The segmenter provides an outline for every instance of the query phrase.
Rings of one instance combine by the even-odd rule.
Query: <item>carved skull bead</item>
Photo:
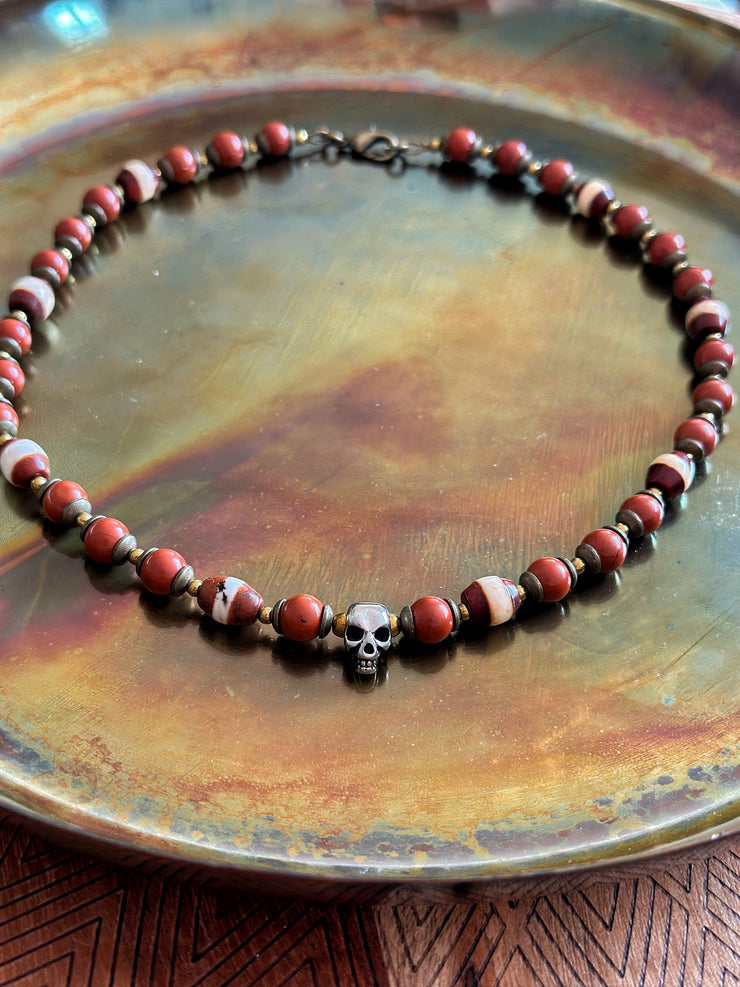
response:
[[[376,675],[380,658],[390,647],[392,634],[389,611],[383,604],[362,602],[351,605],[347,611],[344,638],[345,646],[352,657],[354,672],[360,675]]]

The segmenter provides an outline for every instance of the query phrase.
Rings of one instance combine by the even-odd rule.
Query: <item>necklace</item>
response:
[[[723,419],[734,403],[734,393],[725,379],[734,361],[734,351],[725,338],[730,320],[726,305],[712,297],[712,272],[689,264],[681,235],[656,229],[644,205],[621,204],[608,184],[600,179],[579,179],[569,160],[536,160],[521,140],[487,143],[472,130],[461,126],[443,137],[410,142],[374,128],[350,137],[324,128],[310,132],[272,121],[251,140],[231,132],[217,133],[204,152],[173,146],[154,167],[138,159],[126,162],[111,186],[97,185],[84,194],[80,214],[62,219],[55,228],[53,248],[42,250],[31,259],[31,274],[14,282],[9,295],[10,314],[0,320],[0,470],[9,482],[38,496],[43,513],[53,524],[78,528],[88,557],[103,565],[132,564],[145,590],[156,595],[192,596],[206,616],[220,624],[245,626],[260,621],[292,641],[304,642],[334,634],[343,639],[354,673],[364,678],[376,675],[388,649],[399,635],[427,646],[442,643],[467,623],[491,627],[513,619],[525,600],[532,605],[558,603],[574,590],[580,576],[615,572],[624,562],[631,542],[653,534],[663,522],[666,503],[690,488],[696,469],[713,450],[721,434]],[[55,291],[69,278],[72,265],[90,248],[97,230],[117,220],[122,210],[153,199],[161,189],[186,185],[212,173],[318,152],[331,156],[351,154],[367,161],[401,168],[419,154],[458,168],[488,168],[511,179],[535,182],[542,193],[569,202],[576,214],[603,226],[610,235],[638,244],[645,264],[665,270],[671,278],[674,298],[683,308],[696,376],[691,414],[676,428],[672,448],[648,464],[644,489],[625,498],[613,521],[586,534],[571,557],[537,558],[516,581],[494,574],[477,577],[461,592],[459,602],[451,597],[422,596],[396,614],[379,602],[355,602],[339,613],[306,592],[266,605],[260,593],[235,575],[197,578],[194,569],[176,550],[155,547],[139,548],[135,536],[116,518],[95,514],[84,488],[74,481],[52,478],[48,456],[37,442],[18,437],[19,419],[13,404],[26,383],[20,361],[32,346],[31,328],[47,319],[55,306]]]

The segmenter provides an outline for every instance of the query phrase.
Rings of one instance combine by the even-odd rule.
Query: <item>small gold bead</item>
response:
[[[250,154],[255,154],[259,153],[259,146],[255,140],[249,140],[247,143],[247,147]]]
[[[132,565],[136,565],[140,557],[144,554],[144,550],[139,548],[135,548],[130,551],[128,555],[128,560]]]
[[[671,269],[671,273],[674,277],[683,270],[690,266],[688,260],[682,260],[675,264]]]
[[[334,615],[332,626],[332,632],[339,637],[343,637],[346,626],[346,613],[342,612]]]
[[[466,621],[470,619],[470,614],[468,609],[466,605],[462,603],[459,604],[459,609],[461,621]]]
[[[296,131],[295,138],[297,144],[303,144],[307,142],[309,138],[309,132],[305,129],[301,129]]]
[[[266,624],[271,624],[272,607],[268,606],[263,606],[260,610],[258,615],[258,619],[261,623]]]
[[[0,445],[2,445],[13,438],[10,434],[6,432],[2,432],[0,435]]]
[[[653,226],[640,237],[639,242],[643,249],[647,247],[652,240],[658,235],[658,231]]]
[[[198,592],[199,587],[202,585],[202,580],[195,578],[189,582],[186,590],[187,594],[192,597],[196,597]]]
[[[648,488],[646,492],[652,495],[658,499],[662,501],[664,500],[663,493],[659,488],[651,487],[653,488]]]
[[[442,139],[438,137],[435,137],[428,140],[425,145],[428,150],[432,152],[436,152],[442,149]]]
[[[543,165],[541,161],[535,160],[530,163],[527,167],[526,172],[531,175],[536,176],[542,169]]]
[[[629,528],[624,524],[620,522],[615,523],[615,527],[622,531],[625,535],[629,537]]]
[[[29,488],[33,491],[31,492],[37,493],[41,488],[45,486],[48,481],[44,477],[40,476],[36,476],[30,481]]]
[[[578,557],[571,559],[571,561],[579,577],[586,571],[586,565],[582,559]]]
[[[75,517],[75,522],[78,527],[83,527],[93,516],[89,513],[84,511],[79,514]]]
[[[526,589],[522,586],[517,583],[516,589],[520,598],[522,602],[527,598],[527,593]]]
[[[609,217],[618,210],[622,207],[622,203],[617,199],[613,199],[607,206],[605,210],[605,216]]]
[[[479,153],[480,159],[486,160],[492,157],[495,149],[493,145],[489,144],[484,144]]]
[[[396,637],[401,631],[400,623],[398,615],[394,613],[389,613],[390,623],[391,636]]]

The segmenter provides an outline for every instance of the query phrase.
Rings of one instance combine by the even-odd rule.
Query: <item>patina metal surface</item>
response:
[[[82,481],[98,510],[123,519],[142,544],[178,548],[204,576],[228,571],[256,585],[268,603],[304,590],[342,610],[355,600],[379,600],[395,611],[425,592],[452,595],[488,571],[514,578],[539,554],[571,554],[583,534],[610,519],[691,408],[684,342],[664,286],[641,275],[637,261],[555,207],[508,185],[415,166],[396,174],[363,162],[314,160],[215,179],[132,212],[104,235],[29,358],[23,431],[50,451],[54,474]],[[40,527],[29,498],[5,488],[0,503],[0,787],[4,801],[67,831],[200,865],[225,865],[274,887],[327,888],[324,882],[487,881],[622,860],[735,828],[740,790],[738,440],[730,433],[694,489],[655,538],[633,550],[621,576],[593,581],[568,601],[501,629],[425,653],[405,647],[390,654],[386,683],[361,692],[344,672],[341,641],[301,647],[277,639],[268,628],[232,632],[202,621],[193,605],[142,597],[129,567],[111,571],[84,561],[78,534]],[[173,27],[112,25],[108,39],[67,53],[29,32],[23,60],[8,59],[4,116],[2,280],[11,283],[92,181],[109,180],[132,154],[153,160],[174,141],[202,144],[224,123],[252,132],[270,117],[355,131],[376,123],[407,135],[438,134],[463,121],[493,138],[519,136],[544,156],[572,156],[582,173],[608,176],[623,201],[646,202],[662,228],[682,231],[696,260],[713,268],[720,296],[737,310],[738,148],[733,39],[680,15],[583,3],[493,16],[460,12],[427,18],[337,7],[232,11]]]

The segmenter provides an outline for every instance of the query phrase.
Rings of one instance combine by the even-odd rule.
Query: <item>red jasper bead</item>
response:
[[[32,341],[32,337],[29,325],[20,319],[11,316],[0,319],[0,348],[10,352],[18,357],[26,354],[30,348]]]
[[[318,636],[321,624],[323,605],[319,600],[309,594],[298,594],[286,600],[282,606],[279,614],[280,632],[286,637],[297,642],[306,642]]]
[[[112,187],[99,185],[93,187],[86,192],[83,198],[83,209],[87,209],[94,217],[98,226],[115,221],[120,215],[122,204],[120,195]]]
[[[158,548],[144,556],[137,570],[142,583],[147,590],[154,594],[161,595],[169,595],[174,578],[187,564],[184,558],[178,553],[172,550]]]
[[[570,591],[572,587],[572,576],[565,563],[555,557],[544,557],[536,560],[528,567],[527,571],[533,574],[541,584],[543,591],[543,602],[557,602],[563,599]]]
[[[283,122],[275,121],[265,125],[258,134],[256,138],[257,144],[264,155],[272,157],[281,157],[287,155],[293,147],[294,139],[294,131]]]
[[[244,161],[247,155],[243,140],[238,134],[231,132],[219,132],[213,139],[206,149],[206,153],[208,160],[214,167],[224,169],[231,169],[239,167]]]
[[[687,267],[678,272],[674,279],[673,288],[673,293],[678,300],[686,302],[693,302],[698,299],[710,296],[713,283],[713,275],[709,269],[696,267]]]
[[[692,392],[692,400],[697,411],[701,413],[705,411],[717,414],[721,416],[727,414],[733,407],[735,400],[735,394],[730,385],[723,379],[719,377],[712,377],[701,382]]]
[[[714,422],[702,417],[690,417],[678,426],[674,435],[674,442],[676,449],[692,454],[697,458],[702,458],[712,453],[718,440],[718,432]]]
[[[69,217],[59,222],[54,231],[55,242],[57,246],[67,248],[74,257],[78,257],[91,246],[93,233],[90,225],[81,218]]]
[[[639,520],[638,531],[633,532],[633,537],[645,537],[655,532],[663,522],[665,511],[664,504],[660,498],[647,492],[641,492],[628,497],[622,504],[616,517],[617,523],[624,523],[630,526],[628,520],[622,516],[622,512],[632,512]]]
[[[443,146],[444,153],[450,161],[458,163],[468,163],[472,158],[480,145],[479,138],[474,130],[463,127],[455,128],[445,139]]]
[[[622,206],[613,213],[612,222],[615,233],[618,237],[625,239],[639,239],[650,227],[651,223],[648,210],[645,206],[632,204]]]
[[[531,155],[527,147],[523,142],[515,140],[509,140],[500,145],[494,153],[493,158],[495,166],[502,175],[512,176],[521,173],[527,166],[531,159]]]
[[[56,250],[46,249],[35,254],[30,263],[30,271],[33,276],[45,279],[56,289],[68,279],[70,267],[69,262],[65,256]]]
[[[199,172],[200,162],[194,153],[187,147],[178,145],[171,148],[157,164],[165,180],[171,184],[186,184],[194,180]]]
[[[90,503],[86,491],[78,484],[72,481],[60,480],[46,488],[41,498],[41,506],[48,519],[55,524],[66,523],[65,510],[69,505],[79,501]]]
[[[108,564],[112,563],[113,550],[120,539],[129,533],[128,529],[122,522],[110,517],[100,517],[92,520],[84,529],[82,533],[83,543],[87,554],[92,560],[102,564]]]
[[[19,424],[19,418],[13,407],[6,398],[0,396],[0,434],[4,432],[8,434],[15,435]]]
[[[723,339],[707,339],[699,345],[695,353],[693,362],[696,370],[701,376],[715,375],[726,376],[734,364],[735,356],[734,349],[730,343]]]
[[[22,390],[25,384],[25,376],[20,366],[15,359],[9,358],[0,358],[0,393],[5,392],[4,396],[11,399],[17,396]]]
[[[686,245],[683,237],[676,233],[659,233],[650,240],[645,252],[646,260],[654,266],[669,268],[686,259]]]
[[[582,545],[588,546],[594,550],[598,559],[598,572],[605,573],[616,571],[625,562],[628,545],[627,538],[611,528],[600,528],[589,533],[582,539]]]
[[[548,162],[540,169],[537,178],[542,189],[546,194],[558,196],[566,194],[571,189],[575,173],[573,164],[565,160],[556,159]]]
[[[412,603],[410,607],[414,623],[414,636],[419,642],[427,644],[436,644],[445,640],[450,634],[454,627],[454,617],[449,604],[444,599],[433,596],[425,596]]]

